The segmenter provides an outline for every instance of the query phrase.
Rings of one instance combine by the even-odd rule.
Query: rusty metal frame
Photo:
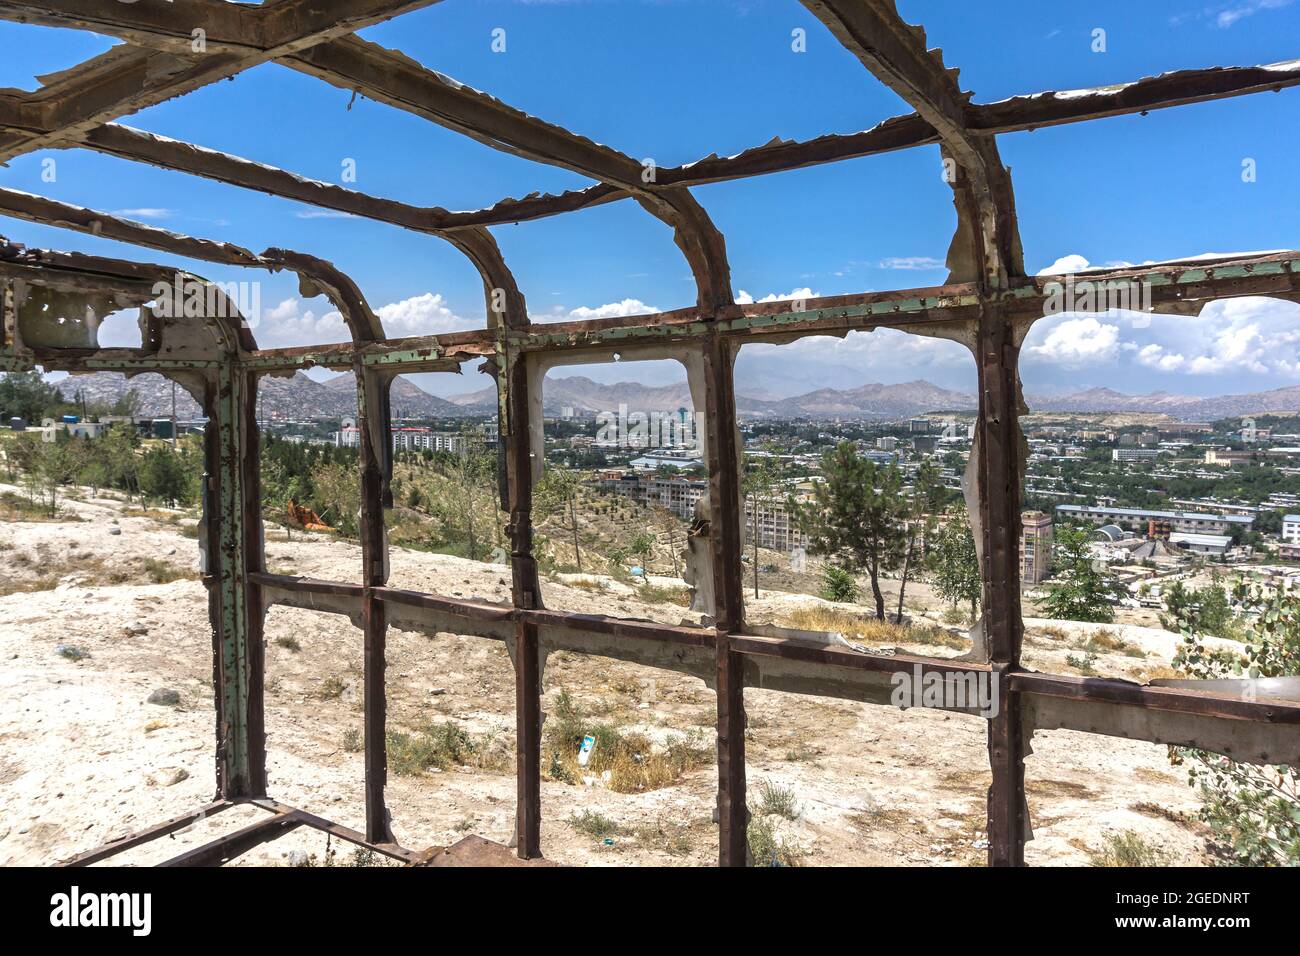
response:
[[[1117,86],[974,104],[920,29],[903,22],[892,0],[803,0],[840,42],[916,111],[859,133],[771,144],[646,175],[635,159],[527,114],[354,35],[354,31],[438,0],[270,0],[259,6],[192,0],[181,7],[156,0],[0,0],[2,19],[107,33],[125,44],[50,78],[33,94],[0,91],[0,161],[44,148],[85,148],[443,237],[469,259],[483,278],[487,328],[434,336],[389,339],[355,283],[329,263],[286,249],[251,250],[177,234],[16,190],[0,189],[0,213],[223,265],[296,272],[305,294],[326,293],[349,323],[350,343],[259,350],[249,330],[214,319],[153,323],[143,349],[66,348],[24,341],[19,289],[49,289],[114,303],[145,303],[150,281],[189,276],[163,267],[0,244],[0,369],[156,371],[177,379],[199,397],[209,417],[204,520],[217,712],[218,798],[207,806],[67,861],[71,866],[100,861],[244,802],[271,815],[170,861],[169,865],[218,864],[301,825],[326,832],[412,865],[427,864],[439,850],[410,851],[393,843],[386,793],[384,645],[389,626],[431,633],[447,630],[506,642],[516,670],[517,854],[524,860],[540,858],[541,678],[548,654],[561,649],[616,658],[700,677],[717,691],[719,864],[746,863],[745,686],[889,704],[892,672],[913,667],[945,676],[985,675],[998,682],[1003,708],[987,723],[992,784],[988,801],[989,864],[1022,866],[1029,830],[1023,763],[1034,729],[1071,729],[1202,748],[1249,760],[1300,765],[1300,704],[1108,680],[1039,674],[1022,668],[1018,546],[1022,446],[1018,345],[1043,308],[1053,278],[1024,275],[1010,172],[1000,163],[997,135],[1300,86],[1300,60],[1262,66],[1180,71]],[[877,328],[950,338],[971,348],[979,374],[979,423],[966,489],[984,574],[984,613],[968,658],[874,657],[828,644],[816,634],[772,636],[746,626],[740,574],[740,461],[732,371],[741,346]],[[709,476],[704,587],[714,603],[705,627],[683,627],[546,610],[533,554],[532,487],[542,465],[534,439],[541,377],[551,364],[589,360],[617,349],[626,358],[676,356],[698,381]],[[596,183],[586,189],[506,200],[473,212],[409,206],[116,124],[112,120],[266,62],[278,63],[465,134],[493,148],[581,173]],[[958,221],[944,286],[739,306],[732,297],[724,239],[689,188],[936,143],[947,162]],[[384,507],[391,506],[388,387],[398,372],[450,370],[475,359],[497,379],[503,502],[510,519],[512,602],[494,605],[388,587]],[[254,399],[258,378],[316,366],[355,372],[361,430],[362,570],[357,582],[326,582],[265,573],[258,509],[258,454]],[[364,834],[275,802],[266,795],[261,633],[265,611],[275,604],[344,614],[363,631],[366,809]],[[696,281],[696,306],[656,315],[536,325],[488,227],[570,212],[626,198],[670,226]],[[1094,281],[1145,283],[1157,313],[1189,314],[1215,298],[1262,294],[1300,302],[1300,252],[1090,272]],[[214,326],[222,333],[215,347],[183,346]]]

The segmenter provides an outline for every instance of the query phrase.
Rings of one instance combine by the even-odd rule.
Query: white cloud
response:
[[[1055,324],[1040,343],[1024,348],[1026,354],[1036,359],[1068,368],[1075,368],[1112,361],[1117,357],[1120,329],[1116,325],[1100,322],[1092,316],[1065,319]]]
[[[474,327],[473,322],[461,318],[446,306],[444,297],[440,294],[426,293],[383,306],[376,310],[387,336],[398,337],[424,335],[463,330]]]
[[[335,309],[320,313],[304,306],[303,299],[289,298],[262,310],[259,319],[252,323],[259,346],[265,348],[309,344],[347,342],[351,336],[342,315]],[[394,337],[414,336],[461,330],[476,327],[476,321],[461,318],[448,308],[442,294],[426,293],[384,305],[375,310],[387,335]]]
[[[575,308],[568,313],[567,319],[580,320],[619,317],[654,313],[661,310],[636,298],[628,298],[617,302],[604,304],[594,308],[584,307]]]
[[[1133,370],[1222,379],[1222,383],[1211,387],[1247,391],[1300,381],[1300,305],[1261,297],[1243,297],[1210,302],[1198,315],[1176,316],[1114,310],[1100,315],[1073,313],[1040,320],[1033,326],[1022,349],[1026,363],[1072,368],[1109,366],[1110,381],[1122,389],[1131,384]]]
[[[941,260],[925,256],[917,256],[915,257],[888,257],[880,261],[879,267],[883,269],[912,271],[939,270],[946,268],[946,264]]]
[[[340,313],[332,310],[320,315],[311,309],[304,309],[302,299],[290,298],[262,310],[260,316],[250,317],[250,323],[259,346],[265,348],[310,344],[319,344],[348,341],[350,337],[347,327]]]
[[[175,212],[171,209],[159,207],[143,207],[120,209],[111,211],[111,215],[128,218],[143,219],[166,219],[174,216]]]
[[[743,289],[738,291],[735,296],[736,303],[740,305],[781,301],[804,300],[818,297],[818,293],[813,292],[810,287],[795,288],[788,293],[781,294],[777,293],[771,293],[757,300],[749,293]]]
[[[1037,273],[1038,276],[1071,274],[1090,269],[1090,261],[1080,254],[1069,254],[1060,258]]]
[[[1293,0],[1244,0],[1246,1],[1219,12],[1215,18],[1216,26],[1223,29],[1229,28],[1241,20],[1264,10],[1280,9],[1290,5]]]

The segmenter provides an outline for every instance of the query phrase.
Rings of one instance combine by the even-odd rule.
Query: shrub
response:
[[[1167,866],[1171,864],[1170,856],[1162,849],[1148,842],[1139,834],[1132,830],[1107,834],[1104,838],[1101,850],[1089,851],[1089,856],[1093,866],[1102,867],[1137,867],[1141,868]]]
[[[1171,763],[1188,767],[1189,784],[1198,787],[1202,801],[1199,816],[1213,831],[1212,852],[1225,862],[1248,866],[1300,864],[1300,776],[1293,767],[1239,763],[1221,755],[1187,748],[1170,748]],[[1256,678],[1300,675],[1300,597],[1282,590],[1269,594],[1241,585],[1233,597],[1254,617],[1244,655],[1234,656],[1205,648],[1198,614],[1190,612],[1179,615],[1183,642],[1172,663],[1194,677],[1205,679],[1240,677]]]
[[[600,839],[617,833],[621,830],[615,822],[595,811],[585,810],[578,814],[573,815],[569,820],[570,825],[576,830],[596,839]]]
[[[823,599],[839,603],[855,603],[859,599],[861,591],[854,574],[850,571],[833,564],[827,564],[823,570],[823,577],[820,595]]]
[[[787,840],[779,834],[769,818],[756,815],[747,826],[747,839],[749,852],[753,866],[777,867],[796,866],[805,852],[798,844]]]
[[[790,820],[796,819],[799,814],[795,791],[791,788],[782,787],[769,781],[764,781],[760,786],[756,812],[761,816],[775,815]]]

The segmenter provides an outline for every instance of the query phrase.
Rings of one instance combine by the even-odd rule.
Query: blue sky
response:
[[[517,106],[633,155],[669,166],[766,142],[862,129],[908,108],[861,67],[801,5],[787,0],[529,2],[449,0],[362,34]],[[1296,248],[1300,205],[1300,91],[1290,91],[1001,137],[1002,157],[1013,169],[1028,269],[1035,272],[1058,262],[1144,262],[1215,252]],[[345,159],[355,160],[357,189],[414,203],[471,209],[505,197],[584,186],[583,177],[511,156],[370,101],[272,64],[124,119],[129,124],[339,183]],[[902,0],[904,17],[921,22],[979,103],[1042,90],[1095,86],[1182,68],[1274,62],[1300,56],[1300,2],[1285,0],[970,3]],[[804,290],[823,295],[939,284],[955,219],[933,147],[694,190],[727,237],[735,290],[756,298]],[[0,171],[0,184],[247,246],[297,248],[329,259],[356,279],[395,335],[476,327],[484,321],[481,285],[469,265],[441,240],[83,151],[58,151],[22,157]],[[1300,384],[1296,306],[1259,301],[1215,306],[1200,318],[1156,318],[1148,329],[1124,316],[1066,317],[1034,328],[1022,367],[1027,386],[1041,389],[1109,385],[1128,391],[1170,390],[1205,394]],[[537,319],[676,308],[695,301],[689,274],[666,228],[628,201],[494,231]],[[968,388],[974,365],[956,347],[878,334],[808,341],[792,349],[772,392],[917,378]],[[259,339],[267,346],[338,340],[342,327],[324,300],[299,301],[292,277],[256,275],[0,218],[0,234],[24,243],[175,263],[217,280],[263,280]],[[113,43],[90,34],[0,23],[0,85],[32,89],[35,75],[69,67]],[[443,394],[478,385],[474,378],[433,384]],[[42,159],[56,159],[56,181],[42,181]],[[791,50],[795,29],[807,31],[807,52]],[[1257,181],[1242,182],[1242,161],[1255,160]],[[1106,52],[1092,52],[1096,28],[1106,30]],[[495,29],[505,30],[506,52],[491,50]],[[764,349],[743,352],[741,373]]]

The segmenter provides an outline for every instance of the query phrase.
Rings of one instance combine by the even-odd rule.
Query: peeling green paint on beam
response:
[[[225,363],[214,360],[145,359],[112,360],[108,359],[85,359],[79,363],[85,367],[105,370],[130,369],[156,370],[161,369],[179,370],[192,369],[217,369],[225,367]]]
[[[244,603],[245,597],[241,479],[242,446],[239,413],[242,406],[242,376],[236,373],[234,362],[222,364],[217,374],[218,388],[217,402],[219,459],[219,551],[222,624],[223,720],[223,741],[226,784],[241,793],[252,786],[247,744],[248,714],[247,634]]]
[[[363,354],[362,360],[365,365],[415,364],[437,361],[446,361],[444,350],[423,348],[418,350]]]

